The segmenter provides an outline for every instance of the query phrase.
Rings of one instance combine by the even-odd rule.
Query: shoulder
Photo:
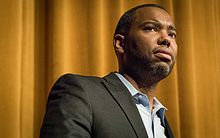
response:
[[[114,89],[113,86],[119,88],[121,87],[121,84],[119,80],[115,74],[113,73],[111,73],[104,77],[103,78],[95,76],[85,76],[76,74],[72,74],[68,73],[70,74],[65,74],[60,77],[55,83],[52,88],[52,92],[53,91],[57,92],[61,90],[66,93],[67,91],[71,93],[81,92],[85,92],[89,95],[96,95],[103,94],[103,92],[107,90],[106,85],[111,85],[111,89]]]
[[[58,80],[98,80],[102,79],[102,78],[95,76],[88,76],[76,74],[66,73],[68,74],[65,74],[61,76],[60,76]]]
[[[59,77],[55,83],[55,84],[59,83],[72,84],[81,84],[88,83],[86,84],[91,83],[96,83],[101,81],[102,79],[102,78],[95,76],[86,76],[77,74],[73,74],[69,73],[67,74],[65,74]]]
[[[105,89],[103,85],[103,83],[104,79],[100,77],[92,76],[87,76],[75,74],[73,74],[67,73],[69,74],[65,74],[58,78],[57,80],[52,87],[51,92],[52,93],[62,92],[67,93],[67,92],[72,93],[80,93],[82,94],[84,92],[90,95],[91,94],[95,94],[95,91],[102,89],[102,90]]]

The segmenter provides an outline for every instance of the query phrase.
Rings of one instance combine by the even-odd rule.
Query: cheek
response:
[[[155,38],[150,38],[152,39],[147,38],[143,38],[139,40],[138,43],[138,48],[141,53],[146,56],[151,56],[149,55],[153,52],[152,51],[156,46],[156,42]]]
[[[146,54],[148,54],[150,50],[149,48],[149,44],[145,42],[140,40],[141,41],[138,41],[132,46],[134,51],[139,55],[142,57],[142,56],[146,56]]]
[[[178,49],[176,42],[174,45],[173,43],[173,48],[172,46],[173,52],[176,58]]]
[[[136,53],[135,54],[140,56],[141,57],[146,56],[150,56],[151,53],[153,48],[154,48],[155,45],[156,47],[156,38],[151,35],[147,35],[142,33],[140,34],[138,34],[132,37],[131,36],[129,40],[128,38],[128,49],[129,47],[131,52],[132,50],[132,53]]]

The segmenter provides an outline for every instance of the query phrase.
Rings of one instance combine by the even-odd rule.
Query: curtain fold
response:
[[[34,84],[34,11],[31,9],[34,9],[34,1],[14,1],[9,2],[5,1],[0,5],[1,10],[1,14],[0,25],[1,29],[0,46],[0,53],[1,57],[0,61],[1,69],[0,74],[1,78],[0,81],[1,85],[0,90],[1,91],[0,96],[0,109],[1,113],[0,118],[1,118],[0,137],[32,137],[34,129],[33,120],[33,113],[34,109],[33,106],[34,90],[33,92]]]
[[[219,0],[187,0],[183,1],[175,0],[92,0],[11,0],[10,2],[6,0],[1,0],[0,9],[0,77],[0,123],[0,137],[9,138],[30,138],[39,137],[40,126],[44,115],[48,92],[52,85],[59,76],[66,73],[74,73],[86,75],[94,75],[103,76],[112,71],[117,71],[117,62],[112,43],[114,31],[118,20],[124,12],[132,7],[145,3],[155,3],[160,4],[166,8],[173,17],[177,30],[178,56],[177,63],[173,71],[169,77],[162,81],[158,88],[157,98],[168,108],[166,114],[176,137],[179,138],[215,138],[220,137],[220,122],[218,118],[220,115],[220,103],[218,99],[220,98],[220,48],[219,44],[220,36],[220,4]]]

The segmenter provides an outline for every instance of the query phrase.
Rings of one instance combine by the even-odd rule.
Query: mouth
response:
[[[173,57],[171,52],[167,50],[161,49],[157,49],[157,50],[153,52],[154,56],[155,56],[161,60],[161,61],[168,62],[172,61],[172,57]]]

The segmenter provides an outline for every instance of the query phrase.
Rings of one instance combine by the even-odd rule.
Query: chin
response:
[[[162,61],[157,58],[156,59],[138,55],[131,53],[133,54],[128,54],[126,64],[124,64],[124,69],[126,73],[130,75],[133,79],[138,80],[143,80],[147,79],[152,81],[153,82],[157,82],[167,77],[170,73],[171,72],[175,62],[174,60],[170,61]]]
[[[152,69],[154,73],[154,76],[156,76],[161,79],[162,79],[168,76],[171,72],[173,68],[174,64],[169,64],[165,62],[162,62],[155,64]]]

